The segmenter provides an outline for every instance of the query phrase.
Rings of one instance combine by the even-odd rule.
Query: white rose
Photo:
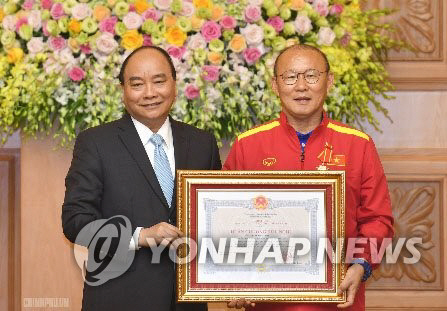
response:
[[[221,97],[221,93],[217,90],[214,88],[210,87],[206,89],[207,98],[212,102],[217,100]],[[213,111],[215,107],[210,106],[207,108],[211,108]]]
[[[180,15],[181,15],[189,17],[193,15],[195,11],[195,9],[193,3],[185,1],[182,4],[182,12],[181,10]]]
[[[126,14],[123,19],[123,22],[127,29],[138,29],[141,25],[143,22],[142,18],[138,13],[132,12],[130,12]]]
[[[188,47],[191,50],[204,49],[206,46],[206,42],[202,35],[199,33],[197,33],[189,38]]]
[[[154,4],[159,10],[163,10],[165,11],[170,10],[170,5],[171,7],[172,0],[154,0]]]
[[[43,65],[44,69],[47,74],[54,72],[60,72],[62,68],[58,62],[52,57],[49,57],[45,62]]]
[[[265,63],[267,68],[273,69],[274,65],[279,54],[280,53],[275,52],[271,57],[266,59]]]
[[[303,35],[307,34],[312,28],[312,24],[311,21],[308,16],[303,14],[299,14],[296,18],[295,22],[294,23],[295,28],[298,34]]]
[[[332,29],[328,27],[321,27],[319,30],[318,35],[317,45],[331,45],[333,42],[336,36]]]
[[[262,28],[259,26],[255,24],[249,24],[249,25],[242,29],[241,32],[245,38],[248,45],[257,45],[261,43],[264,37],[264,33]]]
[[[260,6],[258,7],[262,6],[262,5],[264,1],[262,0],[249,0],[248,3],[249,5]]]
[[[241,66],[236,66],[235,69],[235,71],[238,75],[243,76],[247,75],[249,70],[245,67]]]
[[[79,3],[75,5],[71,10],[72,17],[76,19],[77,20],[82,20],[92,15],[92,9],[85,3]]]
[[[102,33],[98,38],[96,41],[96,48],[99,52],[104,54],[107,55],[111,54],[118,46],[118,44],[111,33]]]
[[[68,48],[65,48],[58,53],[59,55],[59,59],[62,64],[66,64],[70,66],[74,65],[76,64],[76,60],[73,55],[72,51],[67,47]]]
[[[41,37],[32,37],[29,42],[28,40],[27,47],[28,51],[32,54],[36,54],[43,51],[44,47],[43,38]]]
[[[41,27],[42,26],[41,13],[39,10],[32,10],[29,14],[27,18],[29,25],[33,27],[35,31],[36,30],[39,30]]]
[[[17,20],[18,19],[14,16],[16,15],[8,15],[4,17],[2,23],[4,29],[8,30],[15,31],[15,27]]]

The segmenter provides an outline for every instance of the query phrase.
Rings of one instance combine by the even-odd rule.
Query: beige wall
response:
[[[64,195],[64,179],[69,167],[71,159],[71,151],[64,149],[56,149],[50,137],[38,140],[32,139],[22,140],[21,159],[21,222],[22,242],[21,246],[22,296],[22,310],[33,310],[33,308],[23,308],[24,298],[69,298],[70,310],[80,310],[80,303],[82,295],[82,278],[80,272],[75,263],[72,253],[72,246],[63,236],[61,224],[61,207]]]
[[[382,115],[376,115],[381,124],[382,133],[377,132],[370,126],[366,124],[365,129],[373,138],[378,148],[447,148],[447,91],[435,91],[431,92],[415,91],[408,91],[404,92],[394,92],[389,94],[397,97],[393,100],[387,101],[382,100],[383,105],[389,110],[389,115],[393,121],[392,123]]]

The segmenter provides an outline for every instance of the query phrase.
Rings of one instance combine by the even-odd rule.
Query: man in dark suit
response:
[[[89,223],[121,214],[130,220],[133,236],[129,243],[130,250],[136,250],[132,264],[125,273],[98,286],[84,285],[83,310],[154,310],[159,311],[206,310],[206,305],[175,304],[175,267],[166,250],[161,253],[160,263],[152,263],[154,253],[150,243],[160,244],[165,239],[170,241],[183,235],[175,225],[176,210],[175,169],[221,169],[221,163],[215,138],[211,134],[172,119],[168,115],[176,97],[175,70],[167,52],[157,47],[143,47],[134,51],[123,64],[119,77],[123,92],[123,99],[127,112],[121,119],[79,133],[74,147],[72,163],[66,178],[66,190],[62,213],[63,230],[66,237],[74,243],[80,231]]]

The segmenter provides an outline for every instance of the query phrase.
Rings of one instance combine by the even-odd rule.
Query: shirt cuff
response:
[[[362,258],[353,258],[350,264],[351,267],[354,264],[360,264],[364,269],[364,273],[362,278],[361,281],[364,282],[371,276],[372,272],[372,268],[370,263],[366,260]]]
[[[131,238],[129,246],[129,250],[138,250],[141,248],[138,245],[139,238],[140,232],[141,231],[143,227],[137,227],[134,232],[132,238]]]

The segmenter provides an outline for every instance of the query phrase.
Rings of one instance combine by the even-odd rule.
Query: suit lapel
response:
[[[174,120],[170,117],[171,128],[172,130],[174,150],[175,162],[175,169],[176,171],[180,169],[186,169],[188,164],[188,149],[189,145],[188,138],[185,134],[185,129],[182,123]],[[175,174],[174,179],[174,189],[172,202],[176,204],[177,192],[177,174]],[[170,213],[170,218],[175,215],[174,212],[176,206],[172,206]]]
[[[153,168],[148,157],[143,145],[133,124],[130,115],[126,113],[118,122],[118,126],[121,130],[119,136],[124,145],[135,161],[153,190],[165,207],[169,208],[158,181]]]

